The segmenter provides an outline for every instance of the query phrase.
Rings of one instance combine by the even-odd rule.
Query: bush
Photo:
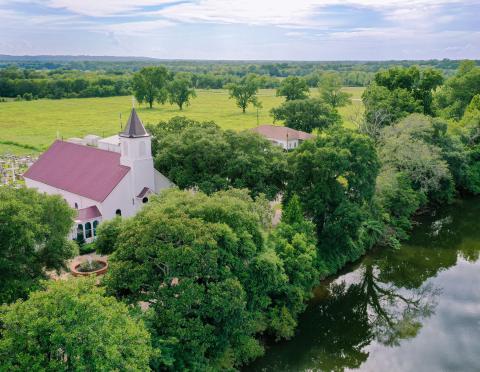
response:
[[[97,238],[95,242],[96,251],[100,254],[105,255],[113,253],[116,240],[119,233],[121,229],[122,224],[122,220],[120,217],[116,217],[116,218],[110,221],[104,222],[100,224],[97,230]]]
[[[81,255],[88,254],[96,251],[96,246],[94,242],[91,243],[85,243],[79,246],[79,250]]]

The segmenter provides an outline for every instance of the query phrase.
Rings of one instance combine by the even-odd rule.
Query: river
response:
[[[461,200],[418,219],[410,240],[399,249],[380,249],[367,255],[361,260],[319,286],[305,313],[301,316],[296,334],[291,340],[270,344],[265,355],[248,367],[246,371],[410,371],[480,371],[480,198]]]

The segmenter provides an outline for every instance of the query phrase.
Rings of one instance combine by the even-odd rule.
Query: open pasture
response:
[[[68,99],[54,100],[43,99],[34,101],[13,101],[0,103],[0,153],[13,152],[17,154],[35,152],[33,150],[10,144],[6,145],[1,141],[12,141],[19,144],[34,146],[40,150],[44,150],[57,138],[82,137],[87,134],[96,134],[103,137],[114,134],[120,131],[120,122],[125,123],[132,105],[132,100],[130,96],[118,97]],[[197,98],[193,99],[190,106],[186,107],[181,112],[177,107],[169,104],[163,105],[156,104],[151,110],[144,105],[137,107],[140,116],[145,123],[155,123],[179,115],[183,115],[196,120],[205,121],[213,120],[224,129],[242,130],[253,127],[259,124],[272,123],[271,109],[281,104],[283,97],[275,97],[275,89],[264,89],[259,91],[258,97],[262,104],[262,108],[258,110],[250,106],[245,114],[237,107],[234,100],[230,99],[226,90],[197,90]],[[352,104],[340,109],[346,126],[351,126],[350,119],[352,114],[362,108],[360,97],[364,88],[349,88],[344,89],[352,94]],[[317,94],[317,90],[312,90],[312,97]]]

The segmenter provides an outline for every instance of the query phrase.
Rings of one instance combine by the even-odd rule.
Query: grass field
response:
[[[42,150],[48,147],[58,135],[63,138],[82,137],[87,134],[96,134],[103,137],[117,133],[120,129],[120,113],[125,124],[132,104],[129,95],[120,97],[49,100],[45,99],[34,101],[6,102],[0,103],[0,155],[6,152],[18,154],[31,153],[35,151],[17,146],[1,144],[2,141],[13,141],[20,144],[32,145]],[[228,92],[224,90],[197,90],[197,97],[190,106],[180,112],[176,106],[166,105],[156,105],[152,110],[144,106],[136,107],[144,123],[155,123],[179,115],[183,115],[196,120],[212,120],[225,129],[241,130],[257,126],[257,110],[251,106],[244,115],[234,101],[228,98]],[[284,98],[275,96],[275,90],[260,90],[259,98],[263,106],[258,113],[258,120],[259,124],[272,123],[272,118],[269,113],[271,108],[278,106]],[[352,112],[359,110],[363,106],[359,99],[364,88],[343,88],[352,94],[353,101],[351,105],[340,110],[346,126],[351,126],[349,119]],[[316,95],[316,90],[312,90],[312,96]]]

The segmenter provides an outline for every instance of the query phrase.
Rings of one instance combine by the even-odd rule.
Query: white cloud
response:
[[[97,16],[107,16],[124,15],[142,8],[142,7],[153,6],[157,6],[174,2],[174,0],[49,0],[47,5],[54,8],[60,8],[65,9],[74,13],[96,17]]]
[[[201,0],[191,3],[183,3],[167,7],[156,13],[180,22],[206,22],[239,23],[301,27],[312,27],[331,26],[337,24],[341,24],[342,20],[338,16],[336,20],[329,19],[329,14],[321,12],[328,6],[339,6],[371,9],[383,13],[387,19],[404,22],[410,20],[425,19],[429,17],[431,22],[436,20],[431,17],[433,12],[448,4],[463,3],[461,4],[474,3],[474,0],[297,0],[293,1],[263,0]]]
[[[152,32],[166,27],[174,26],[176,24],[167,20],[152,20],[154,21],[131,22],[118,23],[109,25],[99,26],[95,29],[102,30],[112,32],[115,34],[127,34],[131,35],[138,34],[143,34]]]

